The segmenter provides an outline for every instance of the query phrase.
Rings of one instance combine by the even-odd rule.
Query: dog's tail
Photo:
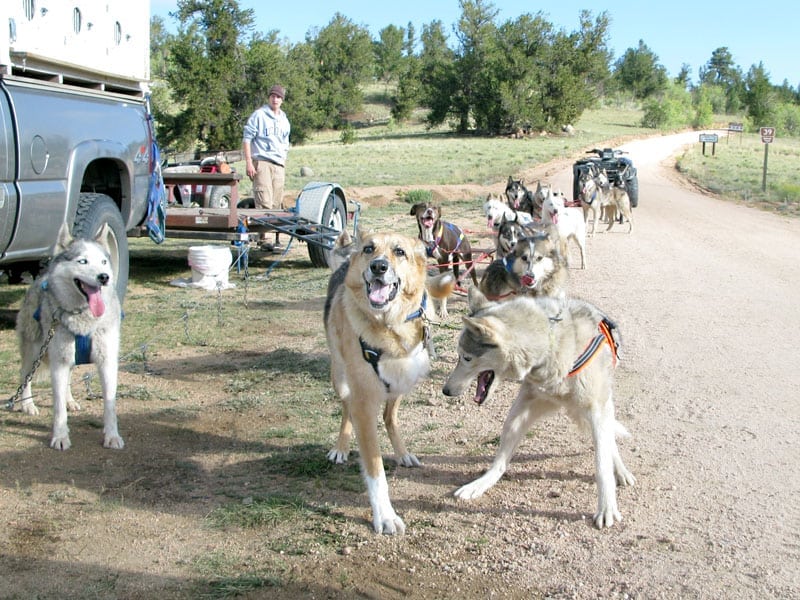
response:
[[[429,275],[426,280],[426,288],[430,296],[439,300],[446,298],[455,290],[456,282],[454,275],[450,272],[448,272],[433,276]]]

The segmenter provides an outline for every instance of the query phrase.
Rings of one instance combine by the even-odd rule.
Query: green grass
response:
[[[643,129],[638,124],[642,113],[630,107],[587,111],[576,125],[575,135],[532,136],[528,138],[459,136],[444,128],[429,130],[418,120],[401,126],[391,122],[355,129],[355,143],[342,145],[339,132],[329,131],[317,133],[305,144],[292,146],[289,156],[286,184],[287,191],[298,193],[309,180],[299,176],[301,166],[310,167],[314,174],[311,180],[334,181],[345,187],[386,186],[421,186],[465,183],[485,185],[504,181],[508,176],[555,158],[570,157],[602,140],[613,138],[653,134],[652,130]],[[246,196],[251,193],[250,181],[242,181],[241,195]],[[244,162],[232,165],[240,172],[244,172]]]
[[[215,527],[230,527],[249,528],[272,527],[287,521],[299,521],[306,518],[313,512],[312,508],[307,506],[301,499],[294,497],[272,496],[261,499],[248,497],[239,502],[227,504],[213,511],[208,518]]]
[[[698,143],[689,148],[678,160],[678,169],[703,188],[728,199],[754,204],[766,209],[793,215],[800,215],[800,188],[794,175],[800,156],[800,140],[791,138],[776,139],[769,147],[767,155],[766,190],[763,191],[765,147],[758,134],[745,134],[720,139],[713,156],[710,145],[706,144],[706,154],[702,154],[702,145]]]

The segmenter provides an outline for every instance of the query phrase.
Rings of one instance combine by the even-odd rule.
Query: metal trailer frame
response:
[[[164,182],[171,198],[171,186],[188,184],[231,185],[230,208],[218,208],[169,206],[166,215],[166,238],[218,240],[228,240],[241,248],[257,241],[264,232],[274,232],[295,238],[307,243],[310,260],[315,267],[329,267],[330,256],[338,236],[348,227],[348,217],[352,214],[354,235],[361,207],[357,202],[350,202],[350,211],[343,189],[335,182],[310,182],[301,191],[293,208],[287,210],[239,209],[238,181],[242,178],[238,173],[163,173]]]

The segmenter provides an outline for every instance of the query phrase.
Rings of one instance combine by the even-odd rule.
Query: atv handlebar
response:
[[[628,152],[623,150],[617,149],[606,148],[602,149],[594,148],[585,152],[588,154],[595,154],[601,158],[606,157],[614,157],[619,156],[624,154],[628,154]]]

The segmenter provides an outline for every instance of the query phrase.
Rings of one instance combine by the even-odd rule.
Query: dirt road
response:
[[[800,320],[797,304],[800,291],[800,222],[703,196],[677,181],[668,158],[675,136],[627,144],[639,170],[641,193],[632,236],[609,234],[592,240],[587,276],[574,278],[577,293],[600,304],[623,319],[628,353],[619,377],[620,408],[635,437],[634,470],[639,478],[637,492],[622,501],[627,508],[624,548],[607,547],[606,564],[598,569],[625,572],[631,589],[647,597],[797,597],[800,592],[800,471],[797,459],[800,434],[800,353],[797,342]],[[686,142],[696,142],[696,133],[685,134]],[[569,190],[568,179],[558,176],[562,187]]]

